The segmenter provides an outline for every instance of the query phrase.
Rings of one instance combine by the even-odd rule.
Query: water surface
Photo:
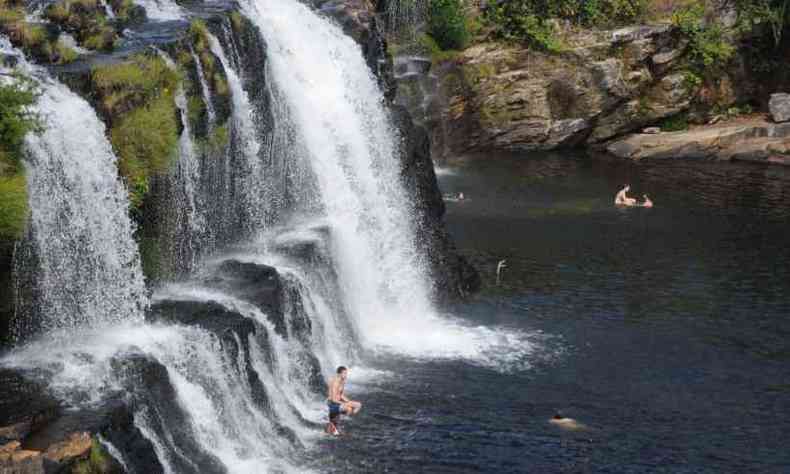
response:
[[[790,169],[746,164],[675,161],[636,164],[563,154],[484,156],[460,159],[438,170],[441,186],[448,199],[447,223],[462,252],[481,270],[486,287],[474,300],[450,310],[470,324],[501,328],[528,335],[525,344],[533,344],[527,363],[516,367],[437,359],[414,360],[379,354],[371,364],[386,372],[349,387],[366,405],[362,415],[345,424],[346,437],[321,443],[316,468],[344,472],[790,472],[790,350],[790,238]],[[615,192],[627,182],[636,194],[648,193],[657,206],[652,209],[616,209],[612,204]],[[566,431],[547,422],[557,410],[587,426],[586,430]],[[508,259],[500,287],[495,285],[495,268],[499,259]]]

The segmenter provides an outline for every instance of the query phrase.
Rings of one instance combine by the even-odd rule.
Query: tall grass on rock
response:
[[[92,71],[91,79],[99,100],[99,109],[110,126],[110,141],[119,159],[119,170],[128,187],[133,210],[139,209],[148,190],[151,176],[166,173],[174,162],[179,133],[178,116],[174,101],[174,96],[181,78],[178,72],[171,69],[159,56],[139,54],[122,63],[98,67]]]

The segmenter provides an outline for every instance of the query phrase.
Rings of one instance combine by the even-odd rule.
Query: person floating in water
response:
[[[628,197],[627,192],[630,191],[630,185],[626,184],[623,189],[618,192],[615,198],[614,204],[617,206],[633,206],[637,205],[636,199]]]
[[[643,195],[644,201],[641,205],[642,207],[651,208],[653,207],[653,203],[648,196],[648,195],[645,194]]]
[[[348,368],[341,366],[337,368],[336,375],[331,378],[328,383],[328,395],[327,400],[329,411],[329,422],[326,429],[327,434],[340,435],[337,425],[341,414],[354,415],[361,411],[362,403],[348,399],[344,393],[345,383],[348,376]]]

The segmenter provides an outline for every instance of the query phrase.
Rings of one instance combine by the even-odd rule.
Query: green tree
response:
[[[430,12],[428,26],[428,33],[442,49],[446,50],[453,49],[461,49],[466,46],[469,38],[463,0],[430,0]]]

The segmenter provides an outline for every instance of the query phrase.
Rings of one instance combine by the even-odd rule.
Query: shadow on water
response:
[[[784,445],[790,434],[790,248],[787,244],[790,219],[790,169],[742,164],[680,161],[628,163],[584,156],[542,154],[470,157],[454,161],[437,172],[447,203],[447,224],[461,250],[481,270],[485,288],[475,301],[459,305],[452,310],[474,324],[517,328],[550,336],[527,371],[504,373],[459,361],[412,360],[383,357],[374,364],[390,374],[357,391],[366,411],[346,425],[347,437],[322,443],[322,469],[338,472],[789,472],[790,454]],[[615,192],[629,182],[635,195],[649,194],[657,206],[652,209],[617,209],[612,205]],[[578,431],[566,430],[547,421],[557,410],[587,426]],[[495,285],[498,260],[508,259],[501,286]]]

